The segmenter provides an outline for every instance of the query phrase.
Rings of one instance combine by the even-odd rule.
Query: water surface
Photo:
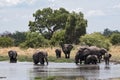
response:
[[[2,61],[4,62],[0,62],[0,80],[35,80],[35,78],[42,78],[42,80],[46,80],[46,78],[53,76],[55,76],[61,80],[61,79],[68,80],[99,80],[97,79],[102,80],[116,79],[120,79],[120,64],[117,64],[111,63],[109,64],[111,65],[107,66],[106,67],[104,63],[101,63],[97,65],[75,65],[75,63],[56,63],[50,62],[48,66],[37,65],[33,65],[33,63],[31,62],[24,62],[10,63],[6,61]]]

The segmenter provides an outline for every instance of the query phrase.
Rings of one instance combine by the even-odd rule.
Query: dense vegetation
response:
[[[21,46],[19,47],[27,48],[31,47],[32,48],[47,47],[54,46],[58,46],[61,42],[64,43],[77,44],[93,46],[103,47],[107,49],[112,45],[120,45],[120,32],[116,30],[114,31],[108,29],[108,28],[103,31],[105,32],[101,33],[99,32],[90,34],[86,34],[87,21],[88,20],[84,19],[84,14],[81,12],[78,13],[74,12],[70,12],[63,8],[60,8],[56,10],[54,10],[50,8],[45,8],[41,10],[40,9],[33,13],[34,20],[29,22],[28,27],[29,25],[29,31],[27,32],[19,32],[17,31],[13,33],[7,32],[4,33],[0,35],[0,47]]]

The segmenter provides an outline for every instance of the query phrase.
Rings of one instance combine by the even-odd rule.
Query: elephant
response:
[[[106,66],[107,65],[109,65],[109,61],[112,55],[109,53],[105,53],[104,58]]]
[[[42,64],[43,66],[46,60],[46,62],[47,66],[48,64],[48,57],[47,59],[48,53],[45,51],[36,51],[33,55],[33,61],[36,66],[40,61],[41,66]]]
[[[56,58],[61,58],[61,49],[57,49],[55,50],[56,56]]]
[[[75,63],[78,64],[80,62],[81,65],[83,60],[84,62],[84,64],[86,60],[85,60],[88,54],[85,53],[85,51],[86,47],[81,47],[77,52],[75,56]]]
[[[87,55],[96,55],[98,58],[98,62],[100,63],[103,55],[108,52],[107,51],[107,50],[103,48],[100,48],[95,46],[91,46],[87,48],[84,50],[84,53]]]
[[[64,53],[65,54],[65,58],[69,59],[70,57],[70,53],[73,47],[73,45],[71,44],[60,44],[62,48],[62,50]]]
[[[88,55],[86,59],[86,64],[97,64],[97,60],[98,60],[96,55]]]
[[[11,51],[8,51],[8,55],[10,60],[10,63],[16,63],[17,61],[17,52],[13,50],[9,50]]]
[[[75,56],[75,62],[77,65],[80,60],[80,64],[81,64],[83,60],[85,65],[86,63],[86,59],[88,55],[96,55],[99,63],[100,63],[101,60],[103,55],[107,52],[107,50],[103,48],[99,48],[95,46],[89,46],[91,47],[86,46],[88,47],[81,47],[78,51]]]

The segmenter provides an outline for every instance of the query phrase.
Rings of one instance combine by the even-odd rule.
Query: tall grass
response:
[[[33,49],[35,48],[22,49],[18,47],[14,47],[4,48],[0,48],[0,61],[7,60],[9,60],[8,53],[9,50],[16,50],[18,54],[18,60],[21,61],[32,61],[32,56],[36,50],[45,51],[49,52],[48,53],[48,60],[52,62],[74,62],[74,57],[79,47],[78,44],[76,47],[75,45],[71,52],[71,56],[70,59],[66,59],[64,58],[65,56],[63,52],[62,53],[62,58],[58,59],[56,58],[55,51],[56,48],[60,48],[59,47],[47,48],[41,48]],[[112,46],[108,52],[112,54],[111,60],[114,61],[120,61],[120,46]]]

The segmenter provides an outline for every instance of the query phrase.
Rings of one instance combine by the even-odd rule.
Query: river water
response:
[[[77,65],[74,63],[58,63],[50,62],[48,66],[36,65],[35,65],[31,62],[24,62],[10,63],[7,61],[3,61],[1,62],[0,63],[0,80],[35,80],[37,78],[41,78],[43,79],[42,80],[46,80],[46,78],[53,76],[55,76],[59,78],[61,80],[111,80],[118,79],[120,80],[120,64],[118,64],[110,63],[109,67],[107,64],[107,66],[103,63],[102,63],[95,65]],[[41,80],[41,79],[37,79],[37,80]]]

